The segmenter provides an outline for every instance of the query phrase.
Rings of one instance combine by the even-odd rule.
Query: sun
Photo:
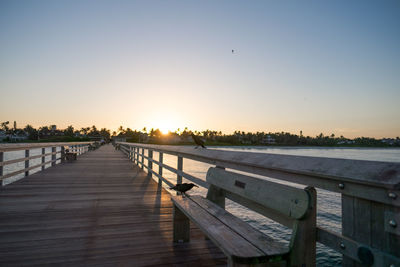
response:
[[[169,133],[167,132],[173,131],[167,127],[159,127],[159,129],[161,132],[161,133],[165,135]]]
[[[160,121],[157,123],[155,125],[154,129],[158,129],[162,132],[161,133],[165,135],[176,130],[176,129],[180,127],[178,127],[176,128],[177,125],[171,119]]]

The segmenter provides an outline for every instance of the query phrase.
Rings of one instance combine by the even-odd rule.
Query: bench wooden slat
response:
[[[232,259],[239,261],[243,263],[250,262],[264,262],[268,259],[265,253],[256,247],[230,228],[193,201],[189,197],[182,198],[182,196],[173,196],[171,199],[178,208],[193,222],[227,255],[230,255]]]
[[[223,223],[227,225],[234,231],[240,235],[251,243],[259,249],[269,256],[283,255],[289,252],[289,247],[281,242],[277,241],[255,229],[252,226],[231,214],[214,203],[200,196],[192,196],[191,199],[204,209],[214,216]]]
[[[207,182],[225,190],[246,198],[274,210],[278,211],[287,216],[296,219],[302,218],[306,213],[309,207],[309,197],[306,191],[304,190],[284,185],[253,177],[247,176],[217,168],[211,167],[207,173]]]

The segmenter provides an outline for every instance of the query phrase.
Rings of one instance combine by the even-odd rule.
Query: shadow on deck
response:
[[[70,163],[64,163],[35,174],[0,189],[0,266],[64,265],[85,266],[91,265],[102,266],[113,266],[117,265],[130,266],[178,265],[205,266],[226,265],[226,259],[223,253],[209,241],[205,240],[204,236],[196,227],[191,230],[191,242],[184,244],[172,244],[172,203],[168,192],[162,189],[139,168],[131,162],[120,152],[115,150],[111,145],[107,145],[79,157],[77,161]]]

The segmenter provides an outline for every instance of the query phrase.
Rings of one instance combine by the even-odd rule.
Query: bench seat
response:
[[[224,252],[228,259],[228,266],[305,266],[310,267],[315,266],[316,250],[316,192],[314,188],[308,187],[302,189],[283,184],[276,183],[272,181],[225,170],[221,167],[210,167],[207,173],[206,180],[209,185],[206,198],[199,196],[185,197],[179,196],[171,198],[174,204],[173,231],[173,242],[188,242],[190,238],[190,220],[194,223]],[[226,198],[282,224],[292,228],[292,232],[289,244],[287,245],[267,236],[225,210],[225,202]]]
[[[233,215],[209,200],[200,196],[185,197],[179,196],[173,196],[172,200],[174,204],[174,217],[176,214],[178,218],[174,223],[174,230],[178,236],[174,236],[175,242],[189,241],[188,231],[189,223],[182,220],[183,217],[176,213],[182,212],[186,217],[192,221],[227,255],[228,259],[232,261],[231,265],[236,264],[241,264],[252,265],[269,262],[277,262],[285,261],[289,251],[288,246],[269,237]]]
[[[70,151],[70,147],[68,146],[63,146],[64,155],[64,159],[68,161],[78,160],[77,159],[77,153],[75,152]]]
[[[65,157],[67,161],[77,160],[77,153],[75,152],[65,152]]]

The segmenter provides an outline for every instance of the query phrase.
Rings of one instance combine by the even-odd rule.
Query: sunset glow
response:
[[[395,1],[351,3],[343,1],[324,1],[307,4],[301,2],[257,1],[249,3],[245,1],[115,1],[5,1],[0,1],[0,121],[17,121],[19,126],[30,124],[36,127],[55,124],[61,129],[71,125],[77,128],[94,125],[115,130],[121,125],[130,129],[158,128],[164,133],[186,127],[200,131],[209,129],[230,133],[236,130],[244,131],[287,132],[314,136],[321,133],[347,136],[395,137],[400,135],[400,74],[400,15],[400,5]]]

